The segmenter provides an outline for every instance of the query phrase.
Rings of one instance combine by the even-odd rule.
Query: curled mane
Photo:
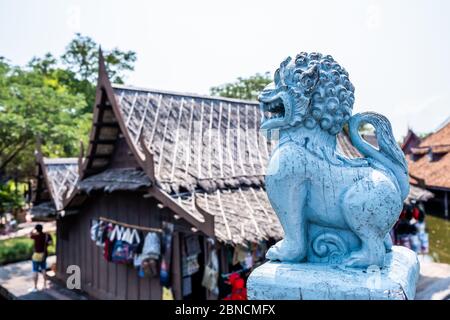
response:
[[[305,127],[311,129],[319,125],[322,129],[327,131],[331,134],[337,134],[341,131],[344,124],[348,121],[351,116],[354,100],[354,87],[350,81],[348,72],[342,67],[329,55],[324,56],[319,53],[307,53],[303,52],[298,54],[292,64],[290,58],[280,65],[280,69],[276,71],[275,82],[281,81],[283,85],[287,85],[289,89],[295,97],[306,96],[310,99],[306,112],[301,114],[301,121]],[[313,86],[310,83],[312,76],[316,81]],[[308,72],[312,75],[308,77],[301,75]],[[312,91],[304,90],[309,87],[312,87]]]

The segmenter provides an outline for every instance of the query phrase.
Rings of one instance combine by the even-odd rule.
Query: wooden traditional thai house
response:
[[[448,217],[449,212],[450,174],[450,120],[440,128],[440,129],[423,139],[418,146],[412,148],[408,157],[408,162],[411,179],[411,184],[424,188],[434,193],[435,197],[427,202],[426,208],[429,213]]]
[[[34,219],[54,219],[59,211],[63,210],[64,204],[64,200],[67,194],[71,194],[78,179],[78,158],[44,158],[39,147],[36,152],[36,180],[33,192],[31,213]]]
[[[67,266],[76,265],[81,268],[81,289],[97,299],[162,299],[162,289],[159,278],[140,278],[132,266],[111,263],[103,259],[102,249],[91,240],[90,231],[93,219],[105,219],[122,224],[158,230],[164,221],[174,223],[172,246],[171,287],[175,298],[217,299],[217,295],[202,287],[201,283],[204,267],[212,247],[207,244],[207,238],[214,239],[220,262],[220,275],[235,271],[232,260],[240,248],[253,248],[263,243],[268,244],[283,237],[283,231],[264,191],[264,177],[271,146],[259,132],[260,112],[257,102],[122,86],[110,84],[101,57],[89,145],[80,157],[78,185],[65,201],[65,207],[57,222],[57,277],[63,280],[67,279]],[[202,245],[199,260],[200,270],[191,276],[188,284],[183,277],[182,259],[185,239],[197,236]],[[354,157],[360,156],[344,133],[338,136],[338,148],[345,156]],[[184,292],[188,285],[191,294],[186,296]],[[219,289],[219,299],[224,293]]]
[[[91,219],[106,218],[125,224],[158,229],[164,220],[174,224],[171,272],[173,294],[176,299],[183,298],[181,259],[184,239],[197,234],[202,244],[202,253],[199,257],[200,271],[192,276],[192,298],[216,298],[213,294],[201,286],[203,268],[208,256],[206,238],[215,238],[220,260],[220,273],[228,273],[231,269],[229,256],[232,246],[248,246],[263,241],[280,239],[282,230],[263,189],[265,168],[270,146],[258,136],[259,110],[256,102],[111,85],[101,58],[90,140],[79,169],[79,180],[76,190],[67,198],[64,213],[57,221],[57,276],[63,280],[67,278],[66,270],[69,265],[79,265],[82,273],[82,289],[95,298],[122,299],[161,299],[162,289],[158,278],[139,278],[133,267],[111,263],[103,259],[101,250],[90,238]]]

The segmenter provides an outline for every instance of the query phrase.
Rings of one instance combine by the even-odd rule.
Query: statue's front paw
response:
[[[266,258],[272,261],[282,261],[280,257],[279,251],[275,244],[268,250],[266,254]]]
[[[343,261],[344,266],[351,268],[366,268],[372,265],[377,265],[381,267],[383,263],[383,259],[377,259],[372,255],[364,251],[358,251],[353,253],[346,259]]]
[[[284,240],[281,240],[270,248],[266,254],[266,258],[272,261],[291,262],[298,262],[304,259],[303,250],[297,245],[292,245],[288,243]]]
[[[351,255],[350,257],[345,260],[344,261],[343,263],[345,267],[352,268],[358,268],[367,267],[369,264],[369,262],[367,258],[361,255]]]

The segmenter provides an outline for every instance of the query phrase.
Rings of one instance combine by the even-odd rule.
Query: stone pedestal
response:
[[[288,263],[268,262],[255,269],[247,280],[248,296],[250,300],[382,300],[410,300],[414,299],[419,272],[419,264],[416,254],[412,251],[404,247],[394,246],[392,251],[386,255],[384,268],[373,266],[366,269],[356,269],[333,265],[313,263]]]

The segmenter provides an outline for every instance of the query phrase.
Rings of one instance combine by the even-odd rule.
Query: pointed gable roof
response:
[[[63,210],[66,196],[72,193],[78,180],[78,158],[44,158],[39,147],[36,152],[37,170],[37,177],[36,187],[33,194],[33,202],[32,214],[36,216],[41,216],[54,215],[59,211]]]

